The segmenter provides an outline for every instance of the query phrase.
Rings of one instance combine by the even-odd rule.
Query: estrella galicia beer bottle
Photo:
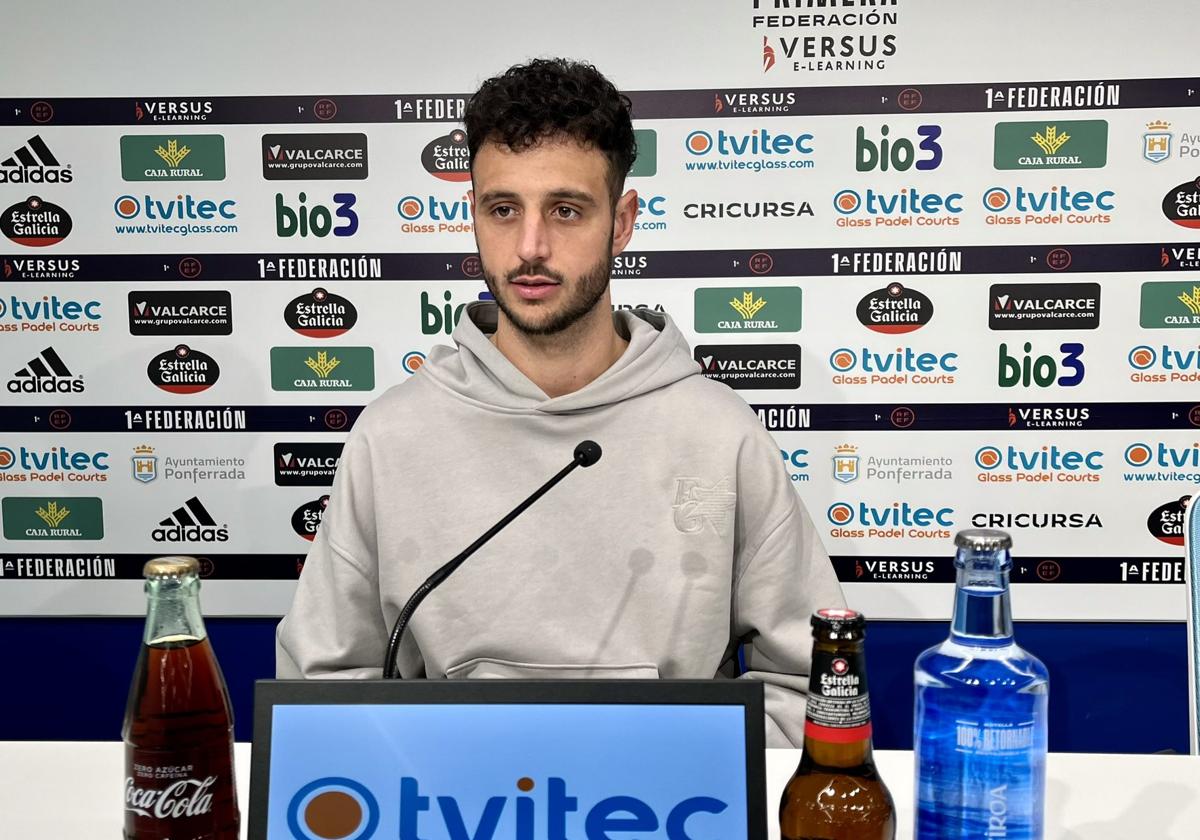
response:
[[[124,840],[238,840],[239,815],[233,771],[233,718],[226,686],[208,640],[199,607],[198,561],[190,557],[166,557],[149,560],[144,568],[148,606],[143,642],[128,700],[123,727],[126,760]]]
[[[803,750],[799,766],[785,787],[780,806],[780,835],[783,840],[894,840],[896,820],[892,797],[876,770],[873,758],[869,699],[864,656],[865,618],[858,612],[846,609],[820,609],[811,618],[814,640]]]

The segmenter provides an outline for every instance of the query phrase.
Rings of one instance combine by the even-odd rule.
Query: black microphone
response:
[[[463,551],[428,577],[410,597],[399,614],[391,633],[387,652],[383,667],[383,679],[393,679],[399,676],[396,658],[403,632],[416,609],[428,594],[447,579],[465,560],[577,467],[588,467],[596,463],[602,455],[601,447],[593,441],[586,440],[576,445],[572,462],[554,476]]]

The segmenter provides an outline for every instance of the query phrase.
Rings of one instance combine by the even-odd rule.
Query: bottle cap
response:
[[[813,628],[819,627],[837,632],[860,630],[865,628],[865,617],[859,612],[844,608],[823,608],[815,611],[811,618],[810,623]]]
[[[175,579],[190,575],[195,576],[199,574],[199,563],[196,558],[185,556],[166,556],[152,559],[146,562],[143,569],[144,576],[148,579]]]
[[[956,547],[977,551],[1007,550],[1012,548],[1012,537],[1004,531],[989,529],[970,529],[959,531],[954,539]]]

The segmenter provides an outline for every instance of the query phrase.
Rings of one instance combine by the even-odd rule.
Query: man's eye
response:
[[[565,206],[560,206],[554,209],[555,215],[562,219],[574,219],[580,216],[579,212],[573,208]]]
[[[513,208],[509,206],[501,205],[496,207],[492,210],[492,214],[498,218],[502,219],[511,217],[514,212]]]

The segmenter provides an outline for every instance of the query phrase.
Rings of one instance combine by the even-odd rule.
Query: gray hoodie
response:
[[[810,615],[815,608],[844,605],[841,591],[813,525],[792,487],[775,442],[732,389],[702,377],[685,340],[669,318],[643,310],[613,316],[629,347],[610,369],[579,391],[550,399],[488,341],[497,319],[495,303],[471,303],[453,336],[457,349],[439,345],[413,377],[366,406],[347,440],[324,517],[306,562],[291,609],[277,630],[277,676],[379,678],[391,626],[409,595],[431,574],[570,461],[577,442],[592,438],[604,449],[599,463],[574,472],[463,564],[416,612],[399,652],[400,674],[406,678],[731,678],[739,675],[737,648],[744,644],[745,674],[766,684],[767,746],[800,746],[811,649]]]

